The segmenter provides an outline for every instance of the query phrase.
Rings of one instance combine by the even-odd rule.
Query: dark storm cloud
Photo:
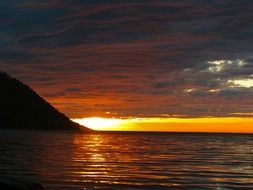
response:
[[[251,88],[233,85],[234,80],[246,80],[252,78],[253,58],[252,54],[253,44],[253,2],[249,0],[215,0],[211,1],[201,0],[183,1],[153,0],[119,1],[113,0],[108,1],[94,0],[74,0],[36,1],[19,0],[0,2],[0,68],[29,84],[52,103],[72,117],[96,114],[100,114],[105,111],[116,112],[124,116],[131,115],[153,116],[162,115],[185,115],[189,117],[206,116],[226,116],[230,113],[250,112],[248,105],[253,105]],[[102,109],[98,104],[104,105]]]

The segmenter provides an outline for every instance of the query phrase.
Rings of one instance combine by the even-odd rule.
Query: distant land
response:
[[[0,129],[36,129],[59,130],[76,130],[91,131],[91,130],[70,120],[70,119],[51,105],[41,97],[33,90],[28,86],[24,84],[20,81],[11,77],[7,74],[1,71],[0,72]]]

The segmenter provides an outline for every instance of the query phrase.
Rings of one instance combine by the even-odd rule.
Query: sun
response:
[[[109,127],[109,129],[118,128],[118,124],[119,126],[122,122],[122,119],[109,118],[93,117],[89,117],[91,118],[74,119],[73,120],[73,121],[85,126],[92,129],[97,130],[107,130]]]

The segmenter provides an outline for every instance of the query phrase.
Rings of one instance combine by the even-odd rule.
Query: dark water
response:
[[[143,133],[80,134],[74,134],[50,132],[14,131],[0,131],[0,172],[1,176],[20,176],[38,180],[48,189],[56,190],[61,189],[123,189],[214,189],[218,190],[227,189],[253,189],[253,135],[247,135],[197,134]]]

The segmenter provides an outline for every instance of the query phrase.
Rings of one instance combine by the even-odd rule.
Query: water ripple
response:
[[[25,176],[40,179],[43,184],[50,190],[71,189],[75,190],[80,189],[174,189],[215,189],[219,190],[232,189],[252,189],[253,185],[253,136],[249,135],[176,134],[144,133],[130,133],[72,134],[51,132],[7,131],[3,131],[0,136],[0,176]]]

